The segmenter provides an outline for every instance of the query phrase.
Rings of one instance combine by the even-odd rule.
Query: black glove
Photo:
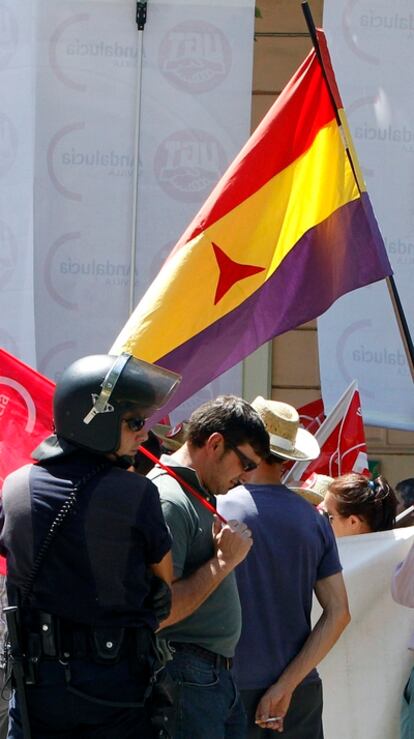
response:
[[[150,588],[150,592],[148,596],[147,604],[155,613],[158,623],[160,623],[168,617],[171,611],[172,599],[171,589],[164,580],[154,575],[153,574],[151,581]]]

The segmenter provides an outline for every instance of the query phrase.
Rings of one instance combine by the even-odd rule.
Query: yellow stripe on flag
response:
[[[126,351],[148,361],[156,361],[206,328],[234,309],[256,291],[274,272],[288,253],[308,230],[325,220],[336,210],[360,196],[347,158],[336,121],[332,121],[317,134],[309,150],[250,197],[194,239],[183,246],[169,258],[128,321],[112,348],[111,353]],[[264,267],[264,271],[242,280],[233,285],[219,302],[214,305],[219,273],[212,242],[236,262]]]

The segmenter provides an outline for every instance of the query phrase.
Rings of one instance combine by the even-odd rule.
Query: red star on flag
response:
[[[219,246],[212,242],[214,252],[220,272],[214,300],[215,306],[236,282],[263,271],[266,268],[257,266],[241,264],[232,260]]]

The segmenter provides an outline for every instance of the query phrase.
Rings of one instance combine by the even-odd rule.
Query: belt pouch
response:
[[[40,636],[43,654],[47,657],[56,657],[57,653],[56,646],[56,638],[54,618],[51,614],[41,611],[39,614]]]
[[[116,663],[120,658],[125,636],[125,629],[120,627],[121,628],[108,628],[96,629],[92,631],[93,652],[97,662],[107,664]]]

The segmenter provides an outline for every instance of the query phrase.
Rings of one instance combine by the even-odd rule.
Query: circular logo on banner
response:
[[[16,18],[10,7],[0,4],[0,70],[6,68],[10,60],[16,51],[18,40],[18,26]]]
[[[399,80],[398,66],[402,75],[411,70],[410,64],[402,60],[411,60],[414,25],[414,17],[411,0],[402,0],[398,3],[381,2],[367,3],[360,0],[348,0],[344,8],[342,19],[342,31],[345,42],[356,57],[367,64],[379,66],[391,62],[395,68],[394,73],[395,80]]]
[[[50,67],[58,80],[68,89],[83,93],[87,92],[88,86],[86,82],[95,72],[98,64],[100,81],[113,83],[113,75],[110,70],[114,68],[132,68],[137,66],[138,52],[136,38],[133,33],[129,34],[126,30],[125,20],[122,16],[113,18],[113,23],[109,22],[108,29],[96,22],[96,13],[81,12],[65,18],[55,27],[49,41],[49,59]]]
[[[373,373],[385,373],[390,377],[406,375],[408,370],[407,365],[407,360],[403,351],[400,347],[387,344],[377,335],[370,319],[364,319],[352,323],[344,329],[337,342],[336,355],[339,370],[346,381],[350,382],[354,377],[358,377],[359,390],[368,398],[375,398],[370,384]]]
[[[116,259],[116,253],[110,252],[111,256],[106,258],[101,248],[97,258],[80,231],[64,233],[52,244],[46,255],[44,263],[44,279],[47,292],[53,301],[68,311],[89,310],[93,303],[95,310],[108,307],[104,290],[118,288],[123,292],[130,286],[130,264]]]
[[[62,43],[68,29],[72,30],[73,25],[85,22],[90,19],[90,15],[86,13],[80,13],[66,19],[57,26],[50,39],[49,46],[49,56],[50,66],[59,81],[67,88],[80,92],[86,92],[86,85],[74,79],[67,74],[67,69],[73,65],[68,64],[73,57],[75,51],[71,51],[71,45],[76,49],[76,44]],[[66,56],[63,63],[60,63],[58,51],[59,47]],[[83,46],[77,39],[77,44]]]
[[[360,344],[361,338],[363,342],[365,334],[360,335],[364,330],[372,328],[372,321],[367,319],[354,322],[346,327],[338,339],[336,350],[336,355],[338,366],[344,379],[349,383],[353,380],[353,370],[349,368],[357,358],[355,352]],[[362,386],[360,380],[360,373],[359,376],[359,391],[369,398],[373,398],[374,394],[369,389]]]
[[[27,420],[25,430],[27,433],[31,433],[34,428],[36,420],[36,407],[31,395],[23,385],[15,380],[4,376],[0,376],[0,394],[1,392],[1,385],[7,386],[15,390],[22,399],[27,409]]]
[[[46,256],[44,270],[44,275],[46,288],[51,298],[57,303],[68,310],[78,310],[78,304],[69,298],[73,296],[77,277],[79,276],[80,268],[80,263],[75,252],[80,251],[73,242],[78,242],[81,236],[81,232],[71,232],[62,235],[53,243]],[[66,253],[61,253],[60,264],[57,258],[59,251],[63,247],[67,247]],[[72,262],[77,266],[72,270]]]
[[[363,131],[364,126],[356,125],[354,122],[354,114],[358,115],[357,116],[359,122],[362,117],[362,111],[364,111],[363,117],[365,118],[378,115],[378,106],[381,106],[383,111],[383,105],[384,101],[380,99],[380,94],[373,96],[364,96],[356,99],[347,106],[347,113],[349,124],[353,138],[362,138],[364,133]],[[366,148],[364,149],[364,164],[361,163],[361,169],[365,178],[374,176],[375,170],[371,167],[366,166],[365,160],[367,155]]]
[[[232,52],[228,40],[221,30],[212,24],[199,20],[188,20],[177,25],[168,31],[161,42],[159,50],[159,66],[162,73],[168,81],[178,89],[191,93],[201,93],[209,91],[218,86],[229,73],[232,61]]]
[[[65,167],[73,170],[74,166],[74,158],[76,154],[74,147],[67,143],[65,140],[67,136],[79,131],[83,131],[85,127],[85,122],[78,122],[66,125],[57,131],[53,136],[49,144],[47,151],[47,165],[49,176],[56,190],[64,197],[73,201],[82,202],[82,197],[81,193],[71,190],[62,182],[61,175]]]
[[[217,139],[207,132],[199,130],[182,130],[172,134],[160,144],[155,155],[154,164],[155,175],[160,186],[169,196],[177,200],[188,203],[201,202],[205,199],[225,169],[227,164],[226,156],[223,148]]]
[[[371,177],[378,176],[376,166],[381,159],[381,150],[390,151],[392,147],[397,150],[396,157],[403,157],[401,150],[412,155],[414,151],[414,127],[408,124],[411,122],[392,115],[389,101],[385,92],[381,91],[375,96],[363,96],[350,103],[347,109],[350,129],[353,139],[357,148],[362,150],[364,154],[363,158],[362,171],[365,177]]]
[[[362,14],[357,20],[354,10],[360,10],[359,5],[359,0],[348,0],[344,8],[342,19],[342,30],[345,41],[353,53],[361,60],[369,63],[377,65],[379,61],[378,57],[370,53],[365,50],[365,39],[361,38],[363,31],[366,26],[366,21],[364,24],[364,18],[368,18],[368,14]]]
[[[134,157],[128,149],[120,150],[100,143],[97,139],[96,130],[86,126],[85,121],[79,121],[64,126],[54,133],[47,148],[47,166],[49,176],[56,190],[65,198],[82,203],[84,195],[79,191],[79,183],[85,185],[85,190],[91,199],[102,180],[102,176],[113,177],[132,177],[134,170]],[[107,133],[110,140],[110,127],[106,126],[102,128],[101,132]],[[86,187],[87,181],[90,187]]]
[[[4,222],[0,220],[0,288],[4,287],[9,281],[15,270],[17,261],[17,245],[16,240],[9,226]]]
[[[0,177],[6,174],[10,169],[14,163],[16,157],[18,142],[17,132],[13,123],[6,115],[0,113]]]

